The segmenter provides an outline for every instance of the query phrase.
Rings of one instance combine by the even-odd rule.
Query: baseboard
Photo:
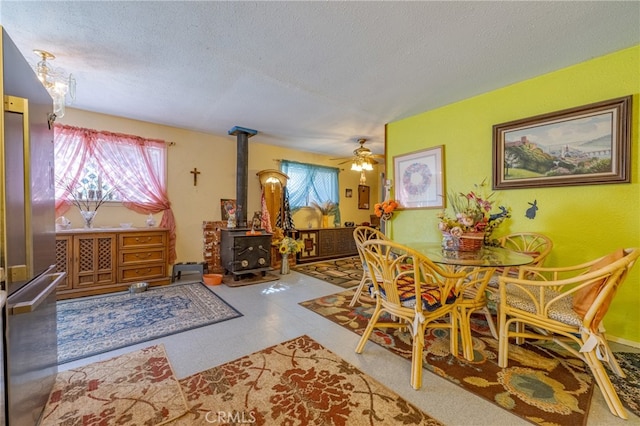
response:
[[[608,341],[615,342],[621,344],[639,349],[640,349],[640,342],[636,342],[614,336],[607,335],[606,337]]]

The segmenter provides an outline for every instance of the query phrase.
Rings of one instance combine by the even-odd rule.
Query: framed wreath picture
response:
[[[403,209],[440,208],[445,208],[444,185],[444,145],[435,147],[394,157],[395,197],[399,203],[399,207]]]

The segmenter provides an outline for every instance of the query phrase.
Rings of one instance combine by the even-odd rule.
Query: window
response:
[[[281,171],[289,176],[287,187],[290,208],[294,212],[303,207],[309,206],[314,202],[321,205],[328,201],[332,202],[339,206],[339,169],[331,167],[300,163],[283,160],[281,163]],[[340,216],[338,211],[334,218],[334,222],[340,223]]]
[[[112,185],[106,183],[102,176],[97,164],[95,158],[89,158],[85,164],[84,168],[81,170],[77,185],[73,189],[73,198],[81,201],[98,200],[104,198],[108,201],[121,201],[119,194]],[[68,199],[72,199],[72,194],[68,194]]]

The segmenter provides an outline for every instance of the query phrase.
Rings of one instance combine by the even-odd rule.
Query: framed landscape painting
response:
[[[401,209],[440,208],[445,208],[444,185],[444,145],[435,147],[394,157],[395,196]]]
[[[501,124],[493,126],[493,189],[501,189],[581,185],[630,182],[630,157],[631,96],[629,96]]]

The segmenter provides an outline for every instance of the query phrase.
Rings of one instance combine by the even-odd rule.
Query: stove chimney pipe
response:
[[[236,216],[239,227],[247,227],[247,207],[248,181],[248,138],[258,133],[256,130],[235,126],[227,132],[230,135],[235,135],[237,138],[237,164],[236,187]]]

